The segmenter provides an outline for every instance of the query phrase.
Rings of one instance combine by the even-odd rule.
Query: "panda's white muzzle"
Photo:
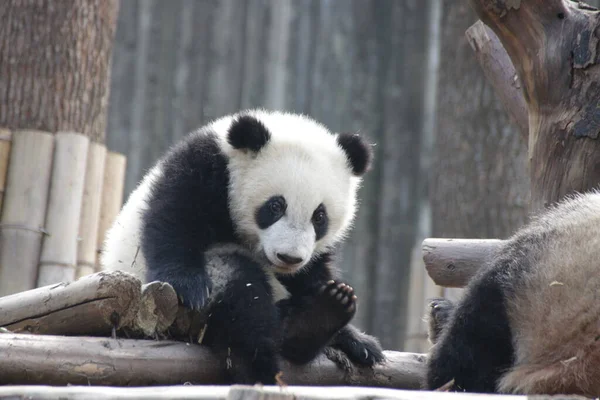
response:
[[[292,226],[284,217],[280,220],[261,232],[260,238],[263,250],[266,257],[279,273],[294,273],[309,262],[314,251],[315,241],[315,233],[312,225],[304,226],[299,228]]]

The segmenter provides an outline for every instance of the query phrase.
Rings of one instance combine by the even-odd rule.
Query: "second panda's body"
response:
[[[453,390],[472,392],[496,392],[522,394],[579,394],[596,397],[600,395],[600,254],[600,192],[593,192],[571,198],[544,212],[518,232],[503,245],[489,264],[472,279],[459,303],[455,306],[447,300],[437,299],[432,302],[430,336],[435,343],[429,358],[426,382],[427,389],[435,389],[454,379]]]
[[[107,268],[133,272],[146,281],[158,280],[171,283],[185,306],[196,309],[208,309],[210,315],[203,341],[231,363],[231,378],[233,382],[273,384],[278,370],[277,354],[299,363],[310,361],[327,344],[338,347],[354,361],[370,366],[384,357],[376,339],[359,332],[348,324],[356,309],[355,297],[351,287],[340,282],[332,266],[335,245],[343,238],[353,219],[360,176],[367,170],[371,155],[368,145],[357,135],[334,135],[309,118],[292,114],[251,111],[222,118],[191,134],[167,153],[146,176],[129,198],[107,236],[101,262]]]

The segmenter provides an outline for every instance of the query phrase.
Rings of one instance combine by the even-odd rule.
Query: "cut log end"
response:
[[[486,264],[490,258],[503,242],[502,240],[492,239],[453,239],[427,238],[422,244],[423,258],[428,274],[437,285],[447,287],[453,287],[458,288],[466,286],[471,278],[475,275],[480,268]]]

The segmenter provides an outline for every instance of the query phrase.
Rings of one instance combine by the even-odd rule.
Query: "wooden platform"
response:
[[[517,396],[473,394],[419,391],[399,390],[380,388],[354,387],[329,387],[295,386],[282,387],[272,386],[259,387],[243,386],[171,386],[128,388],[79,386],[56,387],[44,386],[0,386],[0,399],[57,400],[71,400],[140,399],[155,400],[176,399],[187,400],[196,399],[239,400],[243,399],[256,400],[310,400],[333,399],[339,400],[346,399],[350,400],[385,399],[408,400],[458,400],[479,399],[518,400],[532,399],[539,400],[554,399],[559,400],[583,399],[583,397],[573,396]]]

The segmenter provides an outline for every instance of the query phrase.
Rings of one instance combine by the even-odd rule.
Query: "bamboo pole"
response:
[[[49,233],[43,239],[37,286],[45,286],[60,282],[69,282],[74,280],[77,260],[77,245],[87,158],[89,143],[89,137],[80,134],[67,132],[58,132],[55,136],[55,148],[51,184],[46,221],[46,229]]]
[[[2,205],[6,184],[6,180],[9,161],[10,157],[11,139],[11,132],[8,130],[0,128],[0,212],[1,214]]]
[[[100,262],[99,258],[106,232],[110,228],[117,216],[123,204],[123,196],[126,165],[126,157],[118,153],[109,151],[106,156],[103,184],[101,205],[100,218],[98,229],[96,252],[96,268],[100,269]]]
[[[6,182],[6,194],[4,198],[2,214],[0,221],[0,297],[35,287],[47,203],[54,142],[52,134],[40,131],[18,130],[13,132],[11,154]]]
[[[106,154],[106,148],[103,144],[92,142],[89,147],[81,212],[79,231],[79,235],[80,239],[78,243],[77,254],[77,269],[76,278],[95,273],[97,238],[99,225]]]

